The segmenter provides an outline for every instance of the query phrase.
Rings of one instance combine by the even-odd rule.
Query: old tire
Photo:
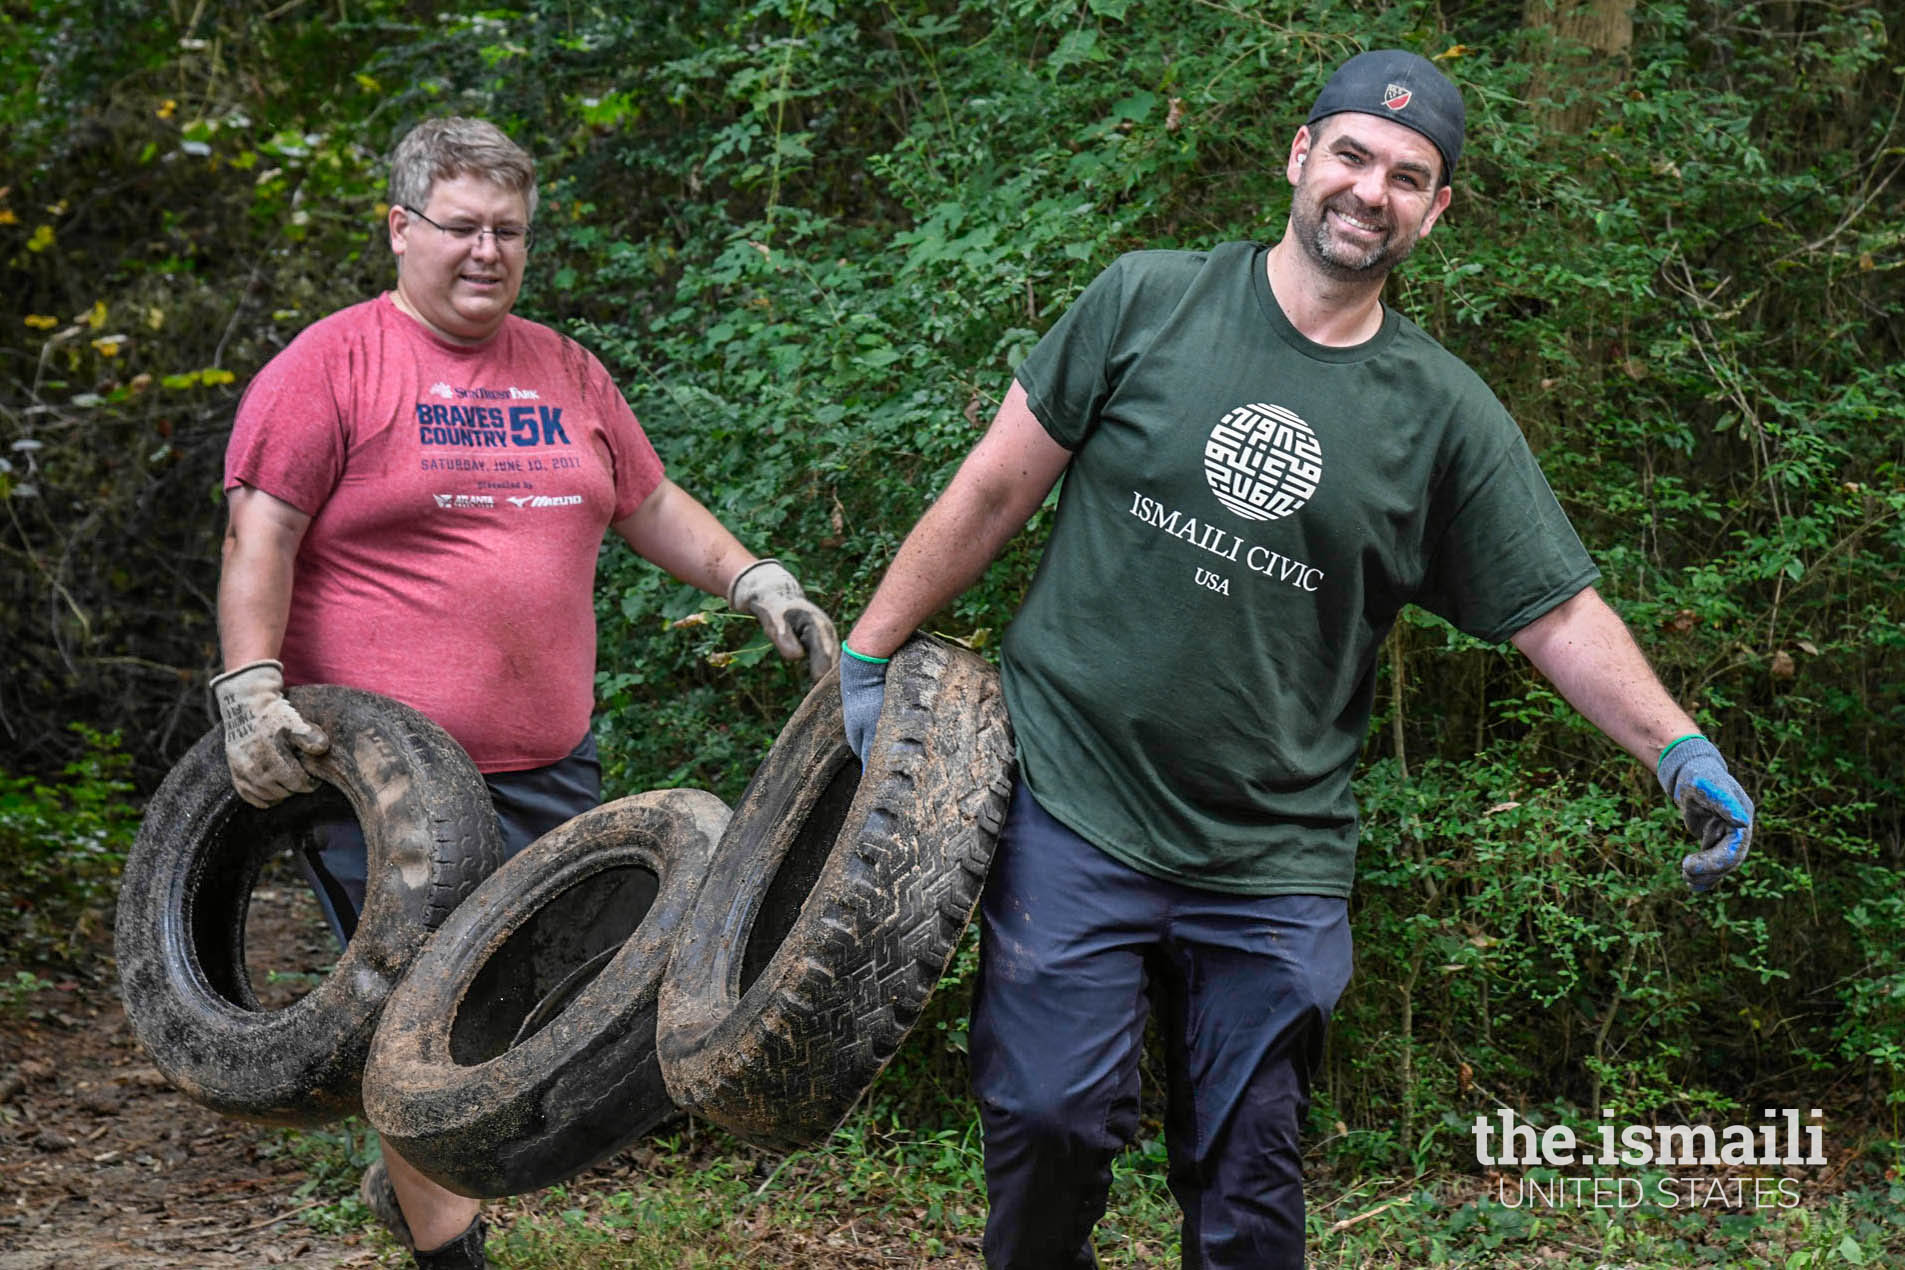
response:
[[[488,879],[447,922],[392,997],[375,1037],[365,1074],[364,1099],[368,1119],[387,1143],[438,1183],[467,1196],[498,1197],[546,1187],[603,1160],[675,1112],[655,1060],[655,1002],[662,971],[730,812],[723,802],[705,791],[677,789],[645,793],[596,807],[549,832]]]
[[[978,899],[1009,798],[1013,751],[997,673],[978,656],[947,641],[918,636],[899,651],[889,667],[885,700],[864,774],[845,743],[836,674],[816,685],[788,723],[736,807],[661,987],[657,1049],[669,1090],[679,1104],[757,1144],[788,1149],[813,1142],[834,1129],[896,1051],[946,969]]]
[[[124,868],[114,938],[122,996],[132,1029],[160,1071],[186,1095],[217,1111],[270,1125],[315,1126],[359,1111],[361,1073],[380,1009],[428,935],[503,859],[500,832],[485,784],[471,760],[450,736],[419,712],[382,696],[332,684],[290,688],[290,703],[331,738],[330,752],[308,765],[323,780],[317,793],[292,797],[262,812],[241,801],[231,784],[221,734],[214,728],[174,767],[151,800]],[[282,1010],[261,1009],[245,961],[245,929],[250,895],[266,860],[304,840],[314,822],[347,810],[355,814],[367,840],[370,883],[354,937],[332,971],[307,994]]]

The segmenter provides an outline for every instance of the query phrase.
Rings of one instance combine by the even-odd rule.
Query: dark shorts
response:
[[[510,772],[483,774],[502,832],[505,859],[511,858],[549,830],[598,805],[601,799],[600,765],[595,741],[590,731],[567,757],[547,766]],[[301,867],[318,897],[328,925],[341,946],[347,943],[363,906],[367,875],[367,847],[359,824],[351,817],[317,824],[311,845],[299,854]]]

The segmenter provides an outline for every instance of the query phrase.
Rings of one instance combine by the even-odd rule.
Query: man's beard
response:
[[[1293,204],[1295,237],[1322,273],[1336,280],[1352,282],[1382,279],[1412,253],[1418,235],[1402,232],[1391,214],[1366,211],[1352,195],[1340,194],[1328,204],[1317,205],[1300,194]],[[1380,226],[1385,231],[1382,239],[1366,248],[1344,243],[1333,235],[1326,215],[1332,209],[1361,223]]]

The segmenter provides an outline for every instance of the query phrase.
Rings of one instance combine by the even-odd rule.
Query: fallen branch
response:
[[[247,1233],[265,1228],[282,1222],[303,1212],[332,1201],[328,1198],[323,1197],[307,1201],[307,1202],[281,1214],[239,1229],[236,1233]]]
[[[1353,1217],[1338,1221],[1330,1227],[1330,1234],[1339,1233],[1365,1221],[1389,1209],[1408,1202],[1405,1196],[1393,1199]]]

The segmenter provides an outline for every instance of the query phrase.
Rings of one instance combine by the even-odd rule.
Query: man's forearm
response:
[[[1699,728],[1661,684],[1623,621],[1590,586],[1514,635],[1513,641],[1573,707],[1624,750],[1652,770],[1665,746]]]
[[[639,555],[683,582],[724,599],[736,575],[756,559],[708,508],[673,482],[666,480],[627,518],[611,526]]]
[[[288,619],[292,580],[291,569],[274,558],[256,559],[237,552],[228,551],[218,590],[218,624],[224,667],[228,670],[262,659],[275,659],[279,656]]]
[[[851,649],[868,657],[889,657],[920,624],[975,582],[1007,540],[1023,523],[969,497],[959,497],[952,487],[926,513],[905,540],[866,609],[846,640]]]
[[[222,561],[218,592],[218,625],[224,668],[230,670],[258,660],[278,658],[289,619],[297,553],[309,517],[258,492],[240,486],[229,492],[230,517],[222,547]]]
[[[846,643],[853,651],[871,657],[887,657],[927,618],[969,587],[1037,508],[1068,465],[1071,454],[1051,439],[1030,409],[1024,389],[1015,380],[985,436],[964,461],[948,487],[909,534]]]

